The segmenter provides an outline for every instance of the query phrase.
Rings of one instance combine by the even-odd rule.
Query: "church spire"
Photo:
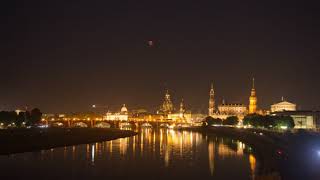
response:
[[[184,114],[185,110],[184,105],[184,99],[182,98],[180,105],[180,113],[183,114]]]
[[[252,89],[255,89],[255,78],[253,77],[252,81],[253,81],[252,85]]]
[[[252,85],[251,94],[249,98],[249,114],[253,114],[256,113],[257,109],[257,100],[255,86],[255,80],[253,77]]]
[[[214,95],[215,95],[213,84],[214,83],[211,83],[211,87],[209,95],[209,102],[208,115],[211,116],[214,114],[215,108],[215,102],[214,97],[215,99]]]

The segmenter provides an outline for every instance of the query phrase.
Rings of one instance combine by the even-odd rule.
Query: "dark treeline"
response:
[[[292,117],[288,116],[274,116],[266,115],[266,116],[255,114],[252,114],[245,116],[243,120],[243,125],[247,126],[251,125],[250,126],[258,128],[262,128],[275,129],[286,128],[290,129],[294,127],[294,122]],[[204,124],[208,126],[217,125],[237,125],[239,121],[239,119],[235,116],[231,116],[224,120],[218,118],[214,118],[209,116],[205,118],[204,123]]]
[[[30,111],[23,112],[19,112],[19,114],[18,114],[14,111],[1,111],[0,114],[0,123],[1,123],[5,126],[13,126],[20,127],[25,125],[28,126],[36,124],[40,122],[42,117],[42,115],[41,111],[37,108],[34,109],[33,109],[29,112]]]
[[[237,125],[239,122],[239,120],[237,116],[231,116],[227,118],[224,120],[223,120],[219,118],[214,118],[210,116],[209,116],[205,118],[204,123],[209,126],[216,125]]]
[[[253,115],[247,115],[243,120],[243,125],[250,125],[254,127],[265,128],[270,128],[268,129],[275,128],[277,129],[282,128],[287,128],[289,129],[294,128],[295,125],[294,122],[293,118],[290,116],[274,116],[266,115],[266,116],[255,114],[251,114]]]

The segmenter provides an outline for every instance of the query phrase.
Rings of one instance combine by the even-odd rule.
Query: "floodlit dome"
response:
[[[123,107],[121,109],[121,113],[127,113],[128,111],[125,104],[123,104]]]

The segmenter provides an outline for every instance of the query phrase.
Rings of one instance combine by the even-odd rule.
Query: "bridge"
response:
[[[45,120],[42,122],[44,123],[50,127],[81,127],[86,128],[84,127],[91,128],[139,128],[143,127],[150,128],[166,128],[176,126],[181,126],[181,127],[190,125],[190,123],[178,121],[168,120],[151,121],[149,120],[133,120],[125,121],[115,120],[109,121],[111,120],[91,119],[80,119],[72,120],[74,119],[65,120],[61,119],[59,120],[55,120],[51,121]]]

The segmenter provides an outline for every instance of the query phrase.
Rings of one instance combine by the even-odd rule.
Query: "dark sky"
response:
[[[142,107],[152,110],[161,104],[165,87],[171,91],[176,107],[183,96],[188,107],[194,110],[206,110],[207,106],[210,81],[214,82],[217,102],[225,98],[227,102],[239,102],[248,104],[252,76],[256,77],[256,88],[260,107],[266,109],[273,103],[279,101],[283,95],[287,100],[297,103],[300,109],[320,109],[319,57],[320,27],[319,5],[316,1],[288,0],[263,1],[259,0],[244,1],[236,0],[180,1],[167,1],[77,0],[70,1],[50,0],[33,0],[17,1],[11,0],[1,5],[1,22],[0,109],[20,108],[25,106],[38,107],[45,112],[88,111],[91,104],[106,105],[115,110],[125,102],[129,109]],[[154,40],[154,47],[148,47],[148,40]]]

